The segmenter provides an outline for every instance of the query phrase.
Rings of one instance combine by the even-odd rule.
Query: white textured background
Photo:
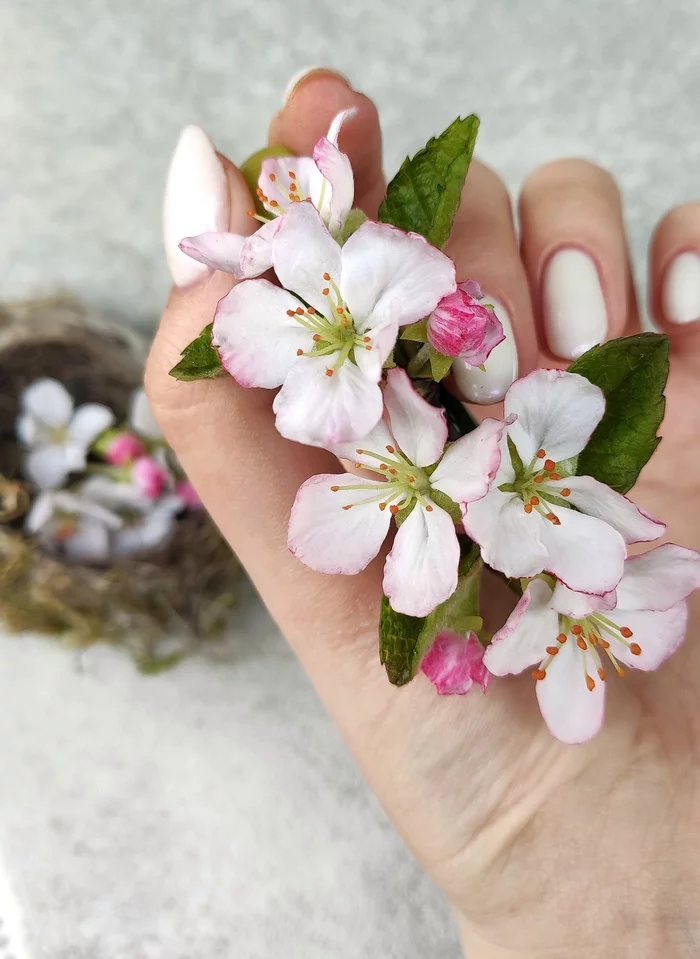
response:
[[[583,154],[608,166],[621,180],[638,276],[643,279],[647,236],[664,209],[700,193],[700,117],[698,113],[700,4],[692,0],[407,0],[3,0],[0,17],[0,297],[13,298],[63,287],[135,325],[149,326],[157,315],[168,285],[159,245],[159,199],[169,152],[182,124],[200,122],[231,157],[239,160],[260,145],[290,73],[311,63],[334,65],[376,99],[383,113],[388,170],[460,112],[478,111],[483,119],[480,153],[515,187],[533,166],[560,155]],[[3,639],[0,656],[0,958],[26,959],[425,959],[460,955],[446,907],[394,836],[298,667],[258,605],[251,599],[227,647],[213,659],[192,660],[159,678],[142,678],[112,650],[94,650],[81,662],[46,641]]]

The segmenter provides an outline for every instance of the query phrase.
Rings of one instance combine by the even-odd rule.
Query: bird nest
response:
[[[102,639],[127,647],[142,670],[154,671],[177,660],[201,640],[221,634],[234,601],[239,571],[238,563],[205,511],[188,511],[178,519],[172,537],[154,552],[119,560],[102,567],[71,563],[44,552],[36,541],[25,534],[23,520],[33,492],[22,476],[22,451],[15,434],[20,397],[25,387],[43,376],[61,380],[78,403],[91,402],[106,404],[123,421],[132,392],[141,383],[146,345],[134,332],[106,323],[66,297],[0,307],[0,622],[11,631],[34,631],[58,636],[72,646],[83,647]]]

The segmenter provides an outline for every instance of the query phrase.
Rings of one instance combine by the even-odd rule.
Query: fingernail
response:
[[[689,323],[700,319],[700,254],[688,251],[678,255],[672,262],[666,274],[663,287],[663,309],[665,317],[669,322],[679,324]]]
[[[552,257],[545,269],[542,292],[545,332],[550,351],[560,358],[573,360],[605,339],[608,327],[606,306],[596,264],[592,258],[581,250],[571,248],[561,250]]]
[[[296,90],[309,75],[317,72],[326,74],[337,77],[350,86],[348,79],[342,74],[329,68],[322,66],[310,66],[300,70],[294,74],[288,83],[283,96],[283,105],[287,104]]]
[[[188,286],[209,272],[209,268],[185,255],[178,246],[182,238],[212,231],[217,232],[229,229],[230,200],[227,177],[210,139],[201,128],[192,125],[183,129],[172,157],[166,183],[163,220],[165,253],[175,286]]]
[[[505,338],[490,354],[485,364],[485,370],[469,366],[463,360],[456,358],[452,370],[456,385],[466,401],[481,404],[491,404],[501,401],[511,384],[518,376],[518,358],[511,320],[505,307],[485,292],[483,302],[492,304],[504,330]]]

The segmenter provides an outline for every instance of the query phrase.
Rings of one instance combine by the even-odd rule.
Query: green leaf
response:
[[[386,196],[380,207],[378,217],[380,221],[391,224],[403,230],[419,233],[435,246],[441,248],[449,237],[455,215],[459,207],[463,185],[470,164],[479,127],[479,120],[474,114],[464,119],[458,117],[440,136],[433,138],[411,159],[407,158],[389,185]]]
[[[423,319],[404,328],[401,334],[400,339],[409,341],[423,343],[427,342],[428,337],[427,332],[427,320]]]
[[[666,336],[654,333],[644,333],[611,341],[591,349],[569,367],[569,372],[578,373],[602,389],[606,399],[606,409],[603,418],[578,458],[577,473],[591,476],[624,494],[633,487],[640,473],[660,442],[657,432],[665,413],[665,398],[663,394],[669,371],[669,342]]]
[[[450,372],[454,358],[438,352],[432,345],[429,345],[429,350],[430,366],[433,379],[438,383]]]
[[[441,630],[447,628],[463,635],[470,630],[479,630],[483,626],[479,613],[479,593],[482,564],[480,560],[478,547],[473,545],[460,562],[458,586],[452,596],[425,618],[418,618],[395,612],[390,606],[387,597],[383,597],[380,619],[380,661],[385,667],[389,680],[397,686],[404,685],[414,678],[423,659]]]
[[[261,148],[244,161],[239,168],[245,180],[255,204],[255,210],[258,214],[269,218],[269,214],[264,208],[257,195],[258,183],[264,159],[288,156],[295,156],[287,147],[280,145]]]
[[[182,352],[182,359],[170,371],[170,375],[177,379],[184,381],[190,381],[207,378],[212,378],[224,374],[224,370],[221,364],[218,352],[212,347],[212,324],[209,324],[196,339],[191,342]]]

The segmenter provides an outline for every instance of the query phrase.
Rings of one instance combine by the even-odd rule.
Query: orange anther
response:
[[[316,315],[317,312],[312,306],[308,307],[307,312],[310,315]]]
[[[637,656],[641,654],[642,650],[640,645],[636,643],[632,643],[629,648],[632,654]]]
[[[625,638],[629,638],[633,636],[633,632],[627,627],[624,626],[620,628],[620,630],[621,635]]]
[[[544,464],[544,468],[548,473],[554,470],[556,465],[554,461],[550,459],[546,459]]]
[[[395,452],[395,448],[394,450],[393,446],[388,445],[384,448],[391,454],[394,454]]]
[[[545,478],[542,474],[538,474],[538,475],[534,477],[534,482],[539,484],[543,482]]]
[[[557,526],[561,525],[561,522],[557,516],[553,513],[549,513],[546,517],[553,525]]]
[[[530,498],[530,505],[535,506],[539,505],[540,501],[539,497],[538,497],[534,495]]]
[[[581,626],[579,625],[574,625],[571,630],[572,634],[576,636],[577,636],[581,635],[583,631]]]
[[[623,667],[618,664],[617,666],[616,664],[616,671],[618,675],[618,676],[622,677],[625,675],[625,671]]]
[[[297,179],[296,178],[296,173],[293,171],[288,171],[288,175],[291,180]]]
[[[344,312],[344,308],[342,306],[338,306],[337,308],[336,306],[336,313],[341,314],[345,313]]]
[[[577,639],[577,646],[581,649],[585,651],[588,647],[587,648],[587,643],[584,637],[582,636],[578,636]]]
[[[387,464],[383,463],[380,466],[380,470],[387,470],[388,468]]]
[[[606,674],[604,669],[603,668],[599,668],[597,672],[598,672],[598,675],[602,682],[606,680]]]
[[[394,504],[390,506],[390,512],[395,515],[399,512],[399,508],[398,505]]]
[[[296,314],[294,310],[288,309],[286,312],[286,314],[290,317],[294,317]]]
[[[395,475],[397,475],[397,470],[393,468],[390,468],[389,470],[390,474]]]
[[[551,481],[557,481],[561,478],[560,475],[555,472],[551,472],[549,477]]]
[[[372,346],[370,345],[365,346],[365,348],[367,351],[371,351],[372,350]]]
[[[293,202],[297,200],[297,198],[295,194],[291,193],[288,194],[288,199]]]
[[[270,200],[269,203],[270,206],[275,208],[279,207],[279,202],[275,200]]]
[[[346,511],[350,509],[351,508],[353,504],[347,504],[342,507],[342,509]]]
[[[325,370],[326,376],[331,377],[333,374],[333,370],[328,368]]]
[[[339,491],[340,487],[336,485],[335,486],[331,486],[331,491],[335,492]]]
[[[586,685],[589,691],[593,691],[595,688],[595,683],[593,679],[590,675],[586,674]]]
[[[269,180],[273,182],[275,182],[277,178],[276,175],[277,174],[272,173],[270,174],[269,175]]]
[[[293,193],[297,192],[298,190],[297,184],[294,182],[290,182],[289,189],[290,192]]]
[[[387,503],[385,502],[380,502],[379,504],[379,508],[382,512],[383,511],[386,509]]]
[[[408,478],[409,482],[414,483],[416,482],[416,480],[414,476],[409,476]]]
[[[356,449],[355,452],[359,455],[361,455],[365,452],[361,449]]]
[[[319,342],[322,338],[320,334],[314,334],[312,338],[315,342]]]
[[[304,312],[304,308],[300,306],[296,310],[296,314],[299,315],[303,315],[305,311]]]
[[[560,492],[563,497],[567,497],[570,495],[571,491],[569,488],[563,488]]]
[[[369,343],[371,342],[371,338],[370,336],[367,336],[363,337],[363,342],[365,343]]]
[[[256,191],[256,193],[261,199],[264,195],[262,190],[259,186]]]
[[[560,633],[557,637],[557,641],[561,644],[563,645],[567,640],[567,635],[563,633]]]
[[[425,509],[429,512],[433,511],[433,507],[430,505],[426,505]]]
[[[330,292],[329,287],[328,289],[327,287],[322,289],[322,295],[327,296],[328,296]]]
[[[302,356],[304,355],[304,351],[302,349],[298,349],[296,352],[297,357],[298,356]]]
[[[529,514],[532,513],[533,509],[532,505],[528,503],[529,504],[525,504],[524,509],[525,512]]]
[[[254,217],[257,215],[256,214],[254,210],[249,210],[245,212],[248,217]]]
[[[534,679],[538,681],[543,680],[546,676],[546,672],[542,669],[537,669],[533,670],[531,675]]]
[[[541,449],[537,451],[537,457],[541,459],[544,459],[546,455],[545,449]]]
[[[603,649],[607,649],[610,648],[610,643],[602,637],[598,637],[598,643]]]
[[[546,651],[549,655],[553,656],[557,655],[559,651],[559,647],[557,646],[547,646]]]
[[[327,281],[330,281],[331,278],[329,273],[327,272],[326,271],[323,275],[323,279]]]

